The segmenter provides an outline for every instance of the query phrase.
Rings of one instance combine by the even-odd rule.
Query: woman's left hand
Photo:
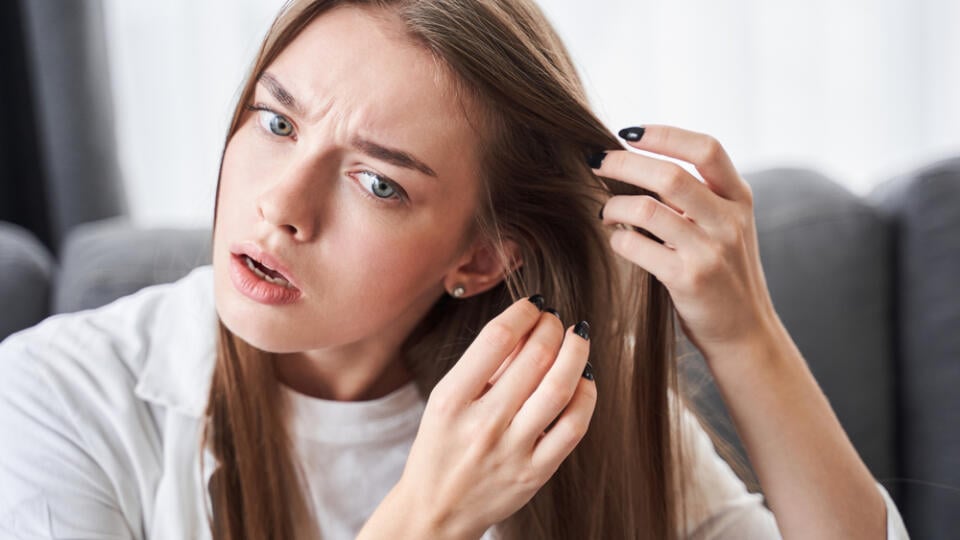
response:
[[[596,174],[636,185],[658,194],[663,202],[647,195],[611,197],[602,209],[604,224],[622,223],[642,228],[663,240],[661,244],[633,230],[621,229],[611,232],[610,241],[614,251],[650,272],[668,288],[685,333],[707,358],[726,356],[765,332],[776,318],[760,263],[751,189],[737,171],[720,143],[711,136],[667,126],[650,125],[621,131],[621,135],[634,148],[692,163],[703,178],[703,183],[676,163],[623,150],[608,152]]]

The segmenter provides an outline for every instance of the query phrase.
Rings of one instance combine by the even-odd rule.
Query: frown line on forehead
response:
[[[400,167],[416,170],[428,176],[436,178],[437,174],[433,169],[409,153],[395,148],[390,148],[378,143],[356,136],[351,142],[353,147],[370,156],[390,163]],[[301,103],[288,91],[284,87],[275,76],[268,72],[264,72],[258,79],[268,90],[278,102],[302,118],[306,117],[305,111]]]

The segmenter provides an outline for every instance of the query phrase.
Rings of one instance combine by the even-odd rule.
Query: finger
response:
[[[662,201],[679,214],[685,214],[699,223],[715,223],[723,210],[719,204],[718,197],[703,183],[677,164],[624,150],[608,151],[596,173],[600,175],[619,180],[650,190],[659,195]]]
[[[520,408],[509,427],[507,434],[510,438],[519,442],[523,447],[532,449],[537,439],[570,403],[584,370],[589,354],[590,349],[588,340],[574,332],[575,326],[570,326],[564,336],[563,344],[555,362],[533,393]]]
[[[593,381],[581,377],[578,381],[574,394],[566,408],[560,415],[551,429],[542,436],[534,447],[531,459],[531,466],[543,476],[548,478],[554,474],[560,465],[573,450],[586,433],[596,405],[597,395],[597,388]]]
[[[553,314],[544,312],[537,325],[528,337],[526,342],[513,361],[500,378],[484,396],[481,400],[488,408],[489,413],[501,418],[503,427],[510,423],[522,405],[535,390],[555,361],[563,340],[563,326],[559,318]]]
[[[659,238],[673,248],[683,243],[689,246],[692,242],[706,240],[707,235],[701,227],[689,219],[685,218],[663,203],[650,196],[644,195],[631,196],[627,195],[619,195],[610,198],[603,207],[602,219],[604,224],[624,223],[642,228]]]
[[[612,249],[621,256],[645,269],[665,284],[670,282],[670,278],[678,274],[680,270],[680,261],[678,252],[654,241],[634,231],[622,230],[617,230],[610,234],[610,241]]]
[[[484,393],[491,388],[502,375],[506,369],[514,360],[526,341],[527,336],[525,336],[498,368],[485,387]]]
[[[624,135],[640,134],[639,140],[633,140],[635,135],[624,138],[632,147],[683,160],[694,165],[703,177],[710,189],[725,199],[740,201],[749,198],[749,187],[739,174],[726,151],[716,138],[705,134],[665,125],[647,125],[640,128],[628,128],[619,132]]]
[[[534,327],[540,318],[541,312],[538,306],[529,298],[522,298],[514,303],[486,324],[458,362],[454,365],[438,384],[448,390],[452,396],[459,396],[467,403],[474,400],[484,389],[491,377],[504,360],[518,344]]]

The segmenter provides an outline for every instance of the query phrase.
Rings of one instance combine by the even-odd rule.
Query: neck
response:
[[[373,363],[356,361],[357,356],[341,361],[313,358],[305,353],[277,354],[275,366],[278,381],[295,391],[315,398],[338,401],[366,401],[383,397],[409,383],[413,378],[399,358],[387,358]]]

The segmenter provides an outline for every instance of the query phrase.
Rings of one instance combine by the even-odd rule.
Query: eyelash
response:
[[[405,203],[409,200],[407,194],[399,184],[384,175],[365,169],[361,169],[349,175],[353,178],[355,174],[366,174],[374,177],[389,184],[396,191],[395,196],[387,198],[378,197],[372,194],[365,188],[361,185],[361,192],[364,196],[378,204],[390,206],[401,203]],[[281,114],[262,104],[253,104],[251,105],[246,105],[246,109],[256,113],[260,111],[267,112],[282,118],[292,126],[292,122]],[[272,132],[268,132],[266,136],[283,138],[288,136],[278,135]],[[263,127],[258,123],[257,128],[263,131]]]

